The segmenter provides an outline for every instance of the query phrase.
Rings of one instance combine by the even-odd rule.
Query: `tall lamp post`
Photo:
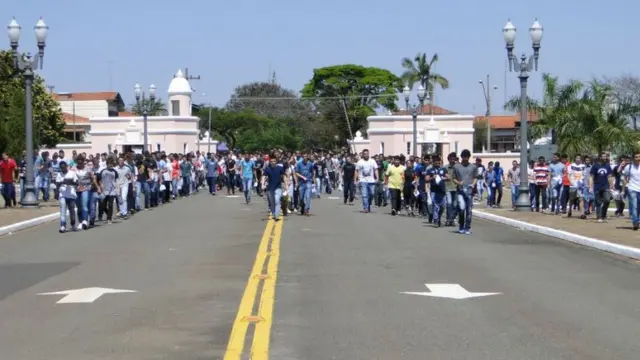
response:
[[[413,123],[413,150],[414,156],[417,156],[417,112],[414,111],[415,116],[413,118],[414,122]],[[426,97],[426,91],[425,89],[421,84],[418,89],[417,94],[420,105],[420,112],[422,113],[424,105],[424,101]]]
[[[155,100],[156,89],[155,85],[151,84],[148,89],[149,95],[148,102],[145,94],[142,90],[142,88],[137,82],[134,87],[134,91],[136,102],[139,108],[142,112],[143,118],[143,137],[144,151],[149,151],[148,146],[148,117],[149,113],[152,109],[153,104]]]
[[[25,194],[20,203],[24,208],[34,208],[39,206],[35,191],[34,176],[34,155],[32,93],[31,88],[35,75],[34,70],[38,69],[42,69],[45,45],[48,31],[48,27],[40,17],[34,28],[37,42],[38,52],[37,56],[33,56],[29,53],[22,53],[18,52],[18,46],[21,33],[21,27],[13,17],[7,28],[14,62],[14,68],[19,71],[23,72],[25,83],[25,104],[26,126],[26,164],[27,162],[25,185]]]
[[[492,100],[492,96],[493,92],[499,88],[494,85],[492,89],[490,86],[490,75],[487,75],[486,86],[483,80],[479,80],[479,84],[481,84],[486,103],[487,132],[487,152],[491,153],[491,118]]]
[[[212,105],[210,100],[208,103],[208,130],[209,138],[207,139],[208,143],[208,149],[207,153],[210,154],[211,152],[211,142],[212,136],[211,132],[212,112]],[[202,93],[203,97],[207,98],[207,93]]]
[[[520,179],[519,194],[516,203],[516,211],[531,211],[531,206],[529,194],[528,177],[528,127],[527,120],[528,110],[527,103],[528,99],[527,94],[527,83],[529,76],[529,72],[538,70],[538,64],[540,45],[543,33],[543,29],[536,18],[529,31],[532,42],[533,55],[529,56],[523,53],[519,60],[513,53],[516,34],[516,28],[509,20],[503,28],[503,34],[507,50],[509,66],[509,70],[519,72],[518,77],[520,81],[520,149],[521,153],[520,160]]]

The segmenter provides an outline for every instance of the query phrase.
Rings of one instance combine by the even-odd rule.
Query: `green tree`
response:
[[[638,113],[638,108],[633,103],[618,99],[612,86],[601,81],[593,80],[587,83],[573,80],[565,84],[560,84],[558,78],[547,74],[543,74],[543,100],[539,101],[529,98],[528,103],[529,112],[536,115],[538,120],[532,123],[530,138],[534,139],[542,137],[553,130],[559,151],[571,155],[586,154],[608,150],[615,151],[630,151],[638,147],[640,136],[638,132],[632,131],[628,126],[628,120],[633,114]],[[505,104],[505,110],[515,111],[520,108],[520,101],[518,97],[514,97]]]
[[[159,98],[155,98],[152,100],[149,98],[145,98],[131,105],[131,113],[138,115],[142,115],[144,107],[145,108],[149,109],[148,114],[150,116],[165,116],[168,114],[165,103]]]
[[[26,130],[25,117],[25,86],[23,73],[14,69],[12,53],[5,51],[0,51],[0,152],[7,151],[15,156],[21,155],[26,146],[25,134]],[[42,78],[36,75],[32,87],[33,125],[34,145],[53,147],[62,141],[65,125],[59,105],[50,95]]]
[[[412,61],[409,57],[402,58],[402,67],[406,70],[401,74],[401,79],[411,88],[413,88],[414,84],[418,83],[427,89],[432,98],[436,86],[440,86],[443,90],[449,88],[449,81],[444,77],[434,72],[433,69],[440,58],[436,52],[428,61],[426,53],[418,53]]]
[[[494,135],[493,127],[489,125],[489,121],[485,118],[476,120],[473,124],[474,132],[474,142],[473,144],[474,148],[473,152],[482,152],[483,148],[486,144],[486,140],[488,133],[489,128],[491,128],[491,136],[490,143],[493,143]]]
[[[397,110],[397,89],[400,79],[389,70],[350,64],[346,64],[314,69],[313,77],[304,87],[302,91],[303,97],[311,100],[316,111],[334,126],[336,131],[330,137],[338,135],[340,139],[350,139],[357,130],[366,131],[366,117],[375,114],[375,109],[381,107],[391,110]],[[329,144],[334,143],[331,138]]]

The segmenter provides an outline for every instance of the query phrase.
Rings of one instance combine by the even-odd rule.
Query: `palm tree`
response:
[[[412,61],[409,57],[402,58],[402,67],[406,70],[401,74],[401,79],[406,83],[409,88],[413,88],[414,83],[418,83],[426,89],[430,97],[431,101],[433,101],[433,94],[436,86],[440,86],[443,90],[449,88],[449,81],[444,77],[432,71],[435,64],[439,59],[437,52],[432,56],[430,61],[428,61],[426,53],[418,53]]]
[[[640,135],[628,128],[628,117],[638,110],[630,103],[616,101],[611,87],[605,83],[594,80],[587,84],[574,80],[566,84],[560,85],[557,78],[545,73],[542,77],[543,83],[543,98],[541,102],[529,98],[527,106],[530,114],[535,114],[539,120],[532,124],[530,134],[532,139],[537,139],[554,130],[556,142],[560,151],[569,155],[585,154],[607,150],[627,151],[637,147]],[[505,110],[516,111],[521,107],[519,97],[513,97],[504,106]]]
[[[145,108],[149,109],[148,114],[150,116],[160,116],[168,114],[165,104],[161,99],[155,98],[152,100],[149,98],[145,98],[131,105],[131,112],[137,115],[142,115],[143,111],[141,111]]]

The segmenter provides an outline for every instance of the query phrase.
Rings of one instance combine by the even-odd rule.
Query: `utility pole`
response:
[[[487,147],[486,149],[490,154],[491,150],[491,117],[492,99],[492,95],[493,91],[499,88],[496,86],[491,87],[490,82],[490,75],[488,74],[486,78],[486,83],[481,80],[478,82],[481,84],[486,103],[486,109],[487,131]]]
[[[185,68],[185,78],[187,81],[194,80],[201,80],[201,76],[200,75],[194,76],[189,75],[189,69],[187,68]],[[192,86],[192,91],[196,92],[195,91],[195,90]]]

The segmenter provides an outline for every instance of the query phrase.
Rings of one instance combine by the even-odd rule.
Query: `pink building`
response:
[[[454,113],[441,108],[434,107],[433,115],[429,115],[429,109],[426,105],[421,114],[417,116],[417,151],[418,155],[426,153],[437,153],[445,155],[452,151],[459,152],[465,149],[473,150],[473,139],[474,131],[473,124],[475,116]],[[390,114],[384,115],[376,115],[367,117],[368,125],[366,140],[359,131],[352,142],[352,149],[358,152],[367,147],[374,154],[397,155],[412,155],[413,149],[413,116],[405,113]]]

